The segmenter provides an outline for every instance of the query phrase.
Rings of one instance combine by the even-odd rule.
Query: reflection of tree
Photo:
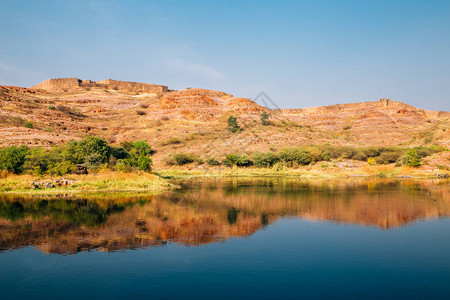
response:
[[[116,204],[111,202],[106,206],[101,207],[98,203],[80,199],[75,201],[71,200],[56,199],[54,200],[18,201],[11,202],[0,200],[0,217],[6,219],[14,221],[27,217],[34,219],[40,219],[48,217],[55,222],[62,222],[74,225],[98,226],[104,223],[110,214],[122,212],[126,205],[122,204]]]
[[[352,223],[386,229],[410,223],[423,218],[436,218],[448,216],[450,209],[449,186],[428,182],[423,183],[386,181],[382,182],[369,181],[355,182],[305,182],[269,178],[262,180],[235,180],[215,182],[204,181],[192,189],[153,196],[120,197],[113,200],[109,195],[102,197],[55,199],[48,198],[32,199],[5,197],[0,199],[0,248],[7,249],[33,244],[48,253],[73,253],[95,249],[109,251],[156,245],[170,241],[190,245],[210,243],[235,236],[247,236],[285,216],[295,216],[307,219],[324,220],[345,223]]]
[[[228,209],[227,215],[227,219],[229,224],[232,225],[236,223],[238,214],[238,210],[234,207],[232,207]]]

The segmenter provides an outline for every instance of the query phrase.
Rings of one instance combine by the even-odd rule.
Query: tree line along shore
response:
[[[7,147],[0,149],[0,176],[3,180],[3,185],[8,187],[3,189],[14,189],[10,184],[5,184],[6,178],[11,177],[18,175],[29,176],[26,178],[55,178],[68,175],[78,176],[76,181],[86,181],[90,177],[85,174],[94,175],[112,173],[104,181],[120,181],[122,174],[129,174],[123,178],[130,178],[130,174],[140,174],[141,180],[164,180],[157,176],[147,177],[142,174],[178,174],[173,169],[187,170],[202,166],[208,168],[209,175],[214,175],[214,170],[219,169],[225,174],[251,175],[255,174],[294,175],[304,173],[296,171],[308,166],[319,165],[325,177],[340,173],[336,168],[339,161],[346,160],[358,161],[368,166],[377,166],[390,165],[395,168],[404,167],[413,169],[421,166],[424,158],[440,152],[449,151],[447,148],[439,146],[423,146],[411,148],[393,147],[368,147],[334,146],[328,144],[283,148],[277,151],[245,153],[229,153],[221,157],[205,156],[184,152],[167,153],[165,164],[173,171],[153,170],[152,154],[155,152],[147,141],[122,142],[118,145],[111,145],[105,139],[95,136],[89,136],[77,141],[73,141],[50,148],[19,146]],[[448,165],[437,166],[444,171],[448,171]],[[123,190],[131,189],[133,185],[129,181],[130,187],[122,186]],[[145,184],[139,186],[139,189],[145,188]],[[194,171],[192,175],[199,174]]]

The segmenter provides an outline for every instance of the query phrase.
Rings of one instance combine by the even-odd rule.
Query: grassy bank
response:
[[[40,177],[29,175],[10,175],[5,178],[0,178],[0,192],[7,193],[36,193],[49,194],[67,192],[123,192],[127,191],[153,193],[163,192],[177,188],[177,186],[153,174],[142,172],[104,172],[99,174],[79,175],[70,174],[63,177]],[[58,179],[62,178],[73,182],[73,184],[68,186],[57,186],[53,188],[47,188],[37,189],[32,186],[33,182],[53,182]]]
[[[343,179],[351,177],[367,177],[390,178],[436,178],[438,174],[446,174],[450,177],[450,171],[446,170],[442,170],[407,167],[405,166],[397,167],[393,164],[389,165],[364,165],[356,167],[341,167],[330,164],[323,163],[318,165],[295,168],[290,168],[286,167],[280,168],[275,167],[267,168],[246,167],[242,168],[235,167],[231,168],[223,167],[214,167],[178,168],[170,168],[158,171],[157,174],[165,178],[182,178],[205,177],[214,177],[218,178],[225,177],[246,177],[269,176],[287,176],[300,177],[306,179]]]
[[[165,168],[153,173],[135,171],[131,172],[110,171],[106,170],[96,174],[81,175],[69,174],[62,176],[50,176],[16,175],[12,174],[0,179],[0,193],[20,193],[41,194],[105,192],[135,192],[158,193],[170,190],[177,189],[177,185],[170,182],[170,179],[199,178],[254,177],[267,177],[271,176],[294,177],[305,179],[344,179],[354,177],[393,178],[436,178],[437,174],[450,176],[450,171],[447,169],[443,170],[427,167],[416,168],[404,166],[398,167],[394,164],[384,165],[370,165],[348,161],[340,163],[333,163],[321,162],[316,164],[294,168],[283,166],[276,166],[264,168],[250,167],[233,167],[217,166],[213,167],[205,165],[174,166]],[[61,178],[74,183],[68,186],[56,186],[52,188],[34,188],[32,183],[41,182],[48,182],[53,183]]]

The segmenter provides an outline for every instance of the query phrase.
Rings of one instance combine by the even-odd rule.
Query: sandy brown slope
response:
[[[42,90],[0,86],[0,146],[18,145],[49,146],[88,135],[101,135],[114,144],[122,141],[144,139],[149,141],[157,152],[154,157],[156,163],[163,161],[167,154],[182,151],[217,157],[235,151],[275,150],[287,146],[327,143],[341,145],[403,145],[407,146],[437,144],[450,146],[450,113],[424,110],[399,102],[385,100],[299,109],[270,110],[257,104],[249,99],[235,97],[227,93],[202,89],[191,89],[161,93],[127,91],[92,85],[64,91]],[[236,116],[243,131],[237,134],[227,131],[227,118],[231,115]],[[264,110],[271,115],[269,126],[263,126],[260,120],[261,114]]]

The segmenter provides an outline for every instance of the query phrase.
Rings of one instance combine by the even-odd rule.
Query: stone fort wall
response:
[[[144,83],[132,82],[124,81],[120,81],[110,79],[106,80],[101,80],[96,82],[96,84],[104,85],[111,89],[126,90],[126,91],[137,92],[142,92],[149,91],[159,93],[168,92],[168,88],[169,87],[160,85]]]
[[[59,78],[57,79],[49,79],[42,82],[36,85],[31,87],[33,89],[54,90],[60,90],[69,89],[80,86],[79,79],[77,78]]]
[[[58,78],[54,79],[49,79],[42,82],[30,88],[35,89],[40,89],[52,91],[56,91],[71,90],[77,89],[81,87],[105,87],[109,89],[113,89],[134,92],[146,92],[161,93],[168,92],[168,86],[145,83],[112,80],[112,79],[96,81],[87,80],[83,80],[76,78]]]

